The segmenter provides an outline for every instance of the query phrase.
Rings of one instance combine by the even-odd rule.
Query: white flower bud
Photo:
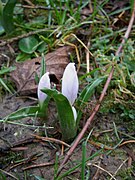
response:
[[[63,75],[62,82],[62,94],[67,97],[67,98],[71,104],[72,106],[74,102],[77,97],[78,89],[79,85],[78,80],[77,72],[75,68],[75,63],[69,63],[66,67]]]
[[[38,98],[39,102],[41,105],[41,107],[43,103],[47,97],[47,95],[40,90],[46,88],[50,89],[50,85],[51,87],[50,83],[49,72],[48,72],[44,74],[41,78],[38,85],[38,93],[37,91],[38,95]]]

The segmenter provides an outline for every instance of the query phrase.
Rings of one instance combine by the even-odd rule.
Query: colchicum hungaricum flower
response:
[[[76,110],[73,106],[74,103],[77,97],[78,90],[79,86],[77,74],[75,67],[75,63],[69,63],[66,67],[63,75],[62,82],[62,93],[68,100],[69,101],[72,108],[72,110],[74,115],[74,119],[75,121],[77,117],[77,113]],[[51,86],[50,83],[49,72],[48,72],[44,74],[41,78],[39,82],[38,89],[38,97],[40,105],[42,106],[44,102],[47,97],[47,95],[41,91],[44,88],[48,88],[49,90]]]
[[[42,107],[44,102],[47,97],[47,95],[41,91],[41,89],[46,88],[50,89],[51,85],[50,83],[49,72],[46,72],[41,78],[39,82],[38,89],[38,93],[37,91],[40,106]]]

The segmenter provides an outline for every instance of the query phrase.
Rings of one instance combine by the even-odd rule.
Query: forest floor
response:
[[[7,41],[11,38],[1,34],[0,44],[6,43],[0,46],[0,59],[1,75],[0,73],[1,82],[5,82],[6,86],[1,86],[0,91],[0,180],[48,180],[71,179],[75,180],[79,179],[104,180],[108,179],[125,180],[131,180],[135,179],[135,129],[134,114],[135,110],[134,93],[134,85],[125,78],[127,85],[122,90],[123,76],[127,76],[123,64],[119,61],[119,67],[123,70],[115,73],[100,109],[94,118],[93,122],[87,130],[84,136],[74,151],[72,155],[66,164],[58,177],[56,177],[58,169],[69,149],[74,143],[74,141],[66,145],[62,145],[61,132],[57,118],[57,114],[54,102],[52,100],[49,105],[49,118],[45,121],[37,117],[28,117],[16,120],[9,120],[4,118],[23,107],[25,107],[37,105],[37,86],[33,72],[36,72],[39,76],[41,69],[41,56],[36,56],[28,53],[27,55],[31,55],[31,61],[27,60],[19,62],[21,58],[17,55],[22,51],[18,48],[18,43],[21,38],[17,36],[17,40],[12,39],[12,43]],[[73,54],[73,59],[77,63],[76,51],[74,47],[77,47],[81,61],[81,66],[78,73],[80,83],[79,92],[91,81],[91,77],[94,78],[99,77],[98,71],[102,71],[100,75],[107,75],[107,69],[112,62],[106,58],[112,57],[112,53],[119,47],[117,42],[121,43],[121,38],[119,34],[106,37],[111,28],[117,32],[123,28],[122,34],[126,31],[130,18],[130,5],[126,0],[124,3],[116,1],[113,7],[113,1],[105,3],[102,9],[96,9],[94,16],[97,21],[86,27],[85,24],[80,27],[73,29],[74,34],[87,46],[89,42],[93,43],[91,50],[100,69],[96,68],[95,62],[91,59],[90,69],[94,74],[86,74],[86,50],[82,44],[69,36],[67,40],[71,43],[66,43],[61,47],[59,42],[56,46],[50,47],[48,44],[48,51],[45,56],[46,64],[47,69],[58,77],[58,81],[61,79],[65,66],[70,61],[69,54]],[[98,100],[103,88],[103,84],[96,88],[93,94],[82,111],[83,115],[80,121],[78,131],[78,135],[85,124]],[[130,36],[128,44],[125,50],[125,57],[135,61],[132,57],[135,57],[135,36],[133,31]],[[88,16],[92,16],[90,10],[90,5],[87,4],[80,12],[81,16],[84,20]],[[17,68],[9,73],[3,73],[2,68],[11,66]],[[109,29],[105,24],[106,18],[110,18]],[[26,19],[30,20],[29,13],[25,12]],[[117,83],[117,78],[122,82],[119,87]],[[134,73],[131,66],[129,73]],[[98,38],[104,38],[101,43]],[[134,52],[130,58],[129,52]],[[129,95],[126,90],[131,90]],[[95,7],[93,2],[91,8]],[[122,78],[118,77],[123,73]],[[94,33],[89,32],[89,28]],[[108,46],[108,42],[113,43]],[[121,58],[124,62],[123,54]],[[85,169],[82,168],[85,163]],[[98,15],[102,16],[101,20]],[[73,48],[71,45],[76,44]],[[84,164],[84,156],[86,161]],[[38,55],[41,53],[38,50]],[[117,10],[122,9],[121,12]],[[113,15],[108,16],[109,13]],[[101,27],[100,31],[97,29]],[[57,85],[59,89],[60,84]],[[90,135],[89,139],[86,138]],[[106,53],[104,57],[102,55]],[[16,60],[17,56],[19,60]],[[95,68],[95,72],[92,70]],[[103,36],[103,31],[105,31]]]

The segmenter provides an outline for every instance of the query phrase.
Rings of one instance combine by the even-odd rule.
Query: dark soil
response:
[[[21,123],[18,125],[10,124],[5,122],[0,124],[0,162],[1,169],[5,171],[10,174],[9,176],[6,174],[8,180],[15,179],[10,176],[13,175],[20,180],[24,180],[26,178],[27,180],[31,179],[34,180],[36,176],[44,177],[42,178],[49,180],[54,179],[54,167],[56,152],[59,153],[60,162],[63,159],[64,155],[61,155],[61,146],[55,143],[44,141],[38,140],[31,135],[36,134],[40,135],[45,136],[45,128],[41,127],[42,124],[40,119],[33,119],[28,118],[14,122]],[[132,172],[124,173],[130,170],[130,160],[134,158],[134,146],[124,146],[119,148],[114,149],[111,153],[106,153],[108,152],[108,148],[99,155],[91,160],[86,167],[86,174],[90,169],[90,177],[93,179],[99,179],[103,180],[109,177],[112,178],[107,174],[110,173],[114,176],[118,169],[116,179],[123,179],[128,174],[133,180]],[[106,116],[100,116],[95,119],[95,122],[93,134],[91,140],[94,138],[100,142],[104,144],[109,143],[111,147],[118,142],[115,134],[113,130],[113,122],[118,118],[110,113]],[[17,109],[22,107],[27,106],[34,101],[29,99],[30,98],[14,97],[10,98],[9,100],[7,96],[3,97],[0,103],[0,117],[4,117]],[[69,162],[65,167],[63,172],[73,167],[78,164],[81,160],[82,156],[82,148],[81,143],[76,149]],[[96,145],[92,145],[91,142],[87,144],[87,157],[89,157],[98,151],[101,147]],[[63,179],[68,179],[69,176],[72,179],[81,179],[80,173],[81,169],[79,168],[70,175]],[[26,127],[21,124],[30,125],[30,127]],[[103,171],[97,167],[101,167],[105,170]],[[42,128],[37,128],[38,125]]]

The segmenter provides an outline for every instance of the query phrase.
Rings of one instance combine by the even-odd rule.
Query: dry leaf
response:
[[[13,81],[14,81],[17,88],[17,92],[18,90],[21,95],[28,95],[36,93],[37,89],[37,85],[35,81],[35,73],[37,73],[38,77],[40,76],[41,64],[41,57],[39,57],[29,60],[28,60],[22,63],[15,63],[16,68],[17,66],[16,70],[11,73],[11,77]],[[53,74],[57,80],[58,82],[62,77],[63,73],[66,66],[70,61],[69,58],[70,53],[72,53],[74,49],[73,47],[69,46],[65,46],[60,48],[59,48],[53,52],[46,54],[45,56],[46,72],[50,72],[50,74]]]

